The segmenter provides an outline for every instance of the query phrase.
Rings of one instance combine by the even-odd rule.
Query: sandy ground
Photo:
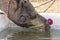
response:
[[[60,13],[60,8],[59,10],[60,6],[60,0],[56,0],[52,6],[45,12],[48,13]],[[40,6],[34,9],[38,10],[36,11],[40,13],[43,12],[45,11],[43,10],[46,10],[52,2],[50,2],[42,6]],[[0,9],[3,9],[1,10],[6,11],[7,3],[8,0],[0,0]],[[37,1],[35,0],[30,3],[32,3],[34,7],[44,3],[48,1],[51,1],[49,0],[39,0]],[[38,3],[38,1],[39,1],[39,2]]]
[[[60,13],[60,8],[59,10],[60,6],[60,0],[56,0],[52,5],[46,12],[47,13]],[[39,12],[44,12],[49,6],[52,2],[52,1],[44,5],[40,6],[36,8],[35,9]],[[37,2],[39,1],[35,2],[33,1],[32,3],[34,7],[35,7],[44,3],[48,1],[51,1],[49,0],[44,1],[46,0],[42,1]]]

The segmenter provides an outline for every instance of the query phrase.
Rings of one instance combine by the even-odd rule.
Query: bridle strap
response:
[[[8,0],[8,2],[6,10],[6,15],[8,18],[8,12],[10,5],[10,1],[12,0]]]

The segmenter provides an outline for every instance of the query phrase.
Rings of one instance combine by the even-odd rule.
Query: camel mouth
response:
[[[29,28],[39,28],[44,26],[44,24],[40,24],[32,26]]]

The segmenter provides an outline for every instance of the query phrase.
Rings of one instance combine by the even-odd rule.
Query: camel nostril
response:
[[[26,20],[25,16],[21,15],[19,19],[23,24]]]

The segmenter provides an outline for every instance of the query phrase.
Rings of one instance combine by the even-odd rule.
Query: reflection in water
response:
[[[22,28],[21,29],[20,28],[19,29],[15,27],[16,28],[12,27],[12,28],[9,27],[9,28],[5,29],[5,30],[3,30],[2,32],[0,32],[0,39],[4,39],[5,40],[4,38],[6,38],[7,40],[60,40],[60,30],[51,29],[51,31],[50,32],[39,32],[39,31],[35,31],[30,29],[23,29],[23,30],[21,30]],[[20,29],[20,30],[19,30]]]
[[[14,33],[10,38],[9,36],[8,40],[50,40],[50,36],[51,36],[49,32],[38,32],[28,31],[30,32],[26,31],[22,31],[20,32]]]

